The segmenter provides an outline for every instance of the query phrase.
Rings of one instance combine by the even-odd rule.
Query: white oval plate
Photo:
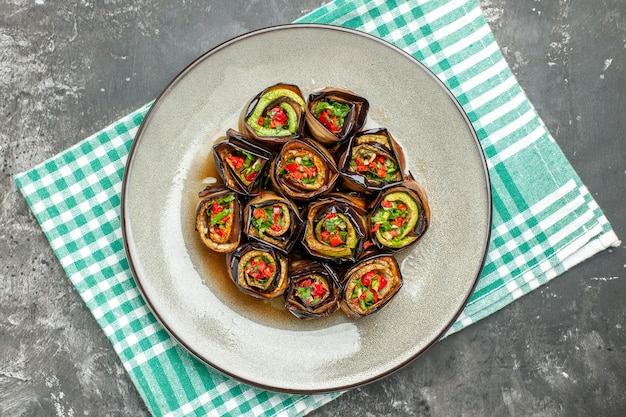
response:
[[[122,222],[126,248],[133,274],[144,297],[158,319],[181,344],[200,359],[221,372],[253,385],[277,391],[311,393],[340,390],[374,381],[402,367],[420,355],[443,335],[460,313],[473,290],[483,264],[491,228],[491,193],[485,161],[474,131],[458,103],[440,81],[411,56],[382,40],[356,31],[330,26],[305,24],[280,26],[252,32],[227,42],[202,55],[175,78],[153,104],[139,131],[129,155],[122,195]],[[203,247],[193,227],[198,192],[205,187],[206,177],[217,176],[209,157],[213,143],[230,127],[237,128],[238,118],[247,102],[262,89],[279,82],[297,84],[305,95],[327,86],[347,88],[368,99],[371,106],[366,127],[386,126],[406,151],[408,168],[427,191],[432,215],[431,228],[414,248],[397,255],[405,281],[396,299],[378,313],[355,321],[338,312],[326,319],[305,321],[296,319],[277,302],[257,300],[240,292],[228,278],[223,254],[215,254]]]

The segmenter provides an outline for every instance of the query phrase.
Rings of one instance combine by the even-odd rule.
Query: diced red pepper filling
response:
[[[263,284],[267,282],[274,272],[275,268],[271,263],[269,259],[263,256],[256,256],[251,259],[247,262],[244,270],[246,275]]]
[[[270,229],[276,232],[280,232],[285,226],[285,222],[283,210],[285,209],[280,205],[277,204],[254,208],[251,220],[253,226],[257,229],[259,236],[262,236],[266,230]]]
[[[390,201],[383,199],[380,204],[381,207],[374,213],[370,220],[371,222],[371,233],[380,233],[384,235],[386,239],[392,239],[398,236],[403,236],[411,218],[411,214],[407,207],[404,203],[397,201]]]
[[[320,220],[315,230],[319,230],[319,234],[318,238],[324,243],[333,247],[336,247],[341,245],[345,245],[348,232],[348,225],[344,219],[336,213],[331,212],[326,214],[324,218]]]
[[[221,238],[219,239],[225,239],[229,237],[232,229],[232,216],[235,197],[233,193],[227,196],[217,200],[207,208],[207,214],[209,218],[209,228],[210,232],[215,234]]]
[[[237,174],[242,181],[247,185],[253,182],[259,173],[263,165],[262,159],[254,156],[248,152],[242,151],[226,155],[226,161]]]
[[[302,157],[290,158],[286,160],[280,174],[282,176],[288,178],[296,182],[300,182],[306,184],[314,184],[317,180],[318,170],[312,158],[305,156],[300,156]]]
[[[286,114],[283,109],[279,106],[275,106],[266,113],[266,116],[259,117],[258,122],[259,126],[274,129],[279,128],[284,129],[288,129],[288,118]]]
[[[340,132],[345,122],[345,117],[350,113],[350,107],[346,104],[331,100],[327,101],[318,102],[315,107],[315,115],[322,125],[332,133],[336,134]]]
[[[376,270],[371,270],[362,276],[356,282],[351,298],[354,304],[359,305],[362,310],[367,310],[376,304],[380,299],[379,293],[386,287],[388,283],[386,278]]]
[[[313,278],[308,278],[299,282],[299,283],[295,290],[296,292],[296,296],[302,300],[306,305],[313,306],[319,303],[323,300],[325,295],[329,291],[328,284],[323,278],[313,276]]]
[[[339,121],[338,117],[333,115],[331,110],[328,109],[320,113],[319,119],[322,124],[329,130],[333,133],[338,133],[341,129],[339,125]]]
[[[398,175],[398,168],[397,164],[393,159],[386,155],[378,154],[365,150],[366,151],[357,153],[350,162],[350,166],[351,170],[360,173],[369,179],[375,181],[389,181],[397,179]]]

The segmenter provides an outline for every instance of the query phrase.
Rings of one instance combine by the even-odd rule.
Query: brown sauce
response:
[[[253,321],[267,324],[271,322],[273,326],[285,324],[298,320],[284,308],[282,295],[272,300],[258,299],[242,292],[231,280],[227,271],[226,254],[213,252],[204,245],[194,229],[196,207],[199,201],[198,193],[207,186],[206,178],[216,178],[218,184],[222,182],[216,167],[210,148],[205,156],[201,153],[193,162],[184,189],[182,206],[185,243],[192,262],[202,279],[202,283],[218,298],[225,304],[243,316]]]

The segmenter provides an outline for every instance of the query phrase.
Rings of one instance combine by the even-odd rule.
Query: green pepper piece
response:
[[[255,132],[261,136],[287,136],[295,133],[297,128],[298,121],[296,112],[292,107],[285,103],[279,103],[280,107],[285,111],[288,119],[288,127],[286,130],[282,129],[273,129],[261,126],[257,122],[261,116],[265,108],[274,101],[281,97],[288,97],[295,101],[304,108],[305,104],[301,97],[296,93],[288,89],[277,89],[268,92],[262,95],[250,116],[247,118],[246,122]]]
[[[393,248],[399,248],[405,246],[416,238],[413,236],[400,236],[390,239],[385,238],[384,234],[388,228],[383,226],[388,226],[389,212],[391,210],[381,210],[382,213],[378,212],[372,219],[377,224],[379,219],[383,221],[381,228],[375,232],[378,240],[385,246]],[[383,199],[392,202],[400,201],[407,206],[407,210],[410,214],[409,220],[404,227],[404,231],[410,231],[414,229],[419,218],[419,209],[416,202],[408,194],[401,192],[395,192],[388,195]]]

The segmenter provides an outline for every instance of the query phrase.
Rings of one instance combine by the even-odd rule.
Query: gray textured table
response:
[[[116,2],[12,1],[0,0],[0,199],[0,416],[143,416],[149,414],[108,341],[62,271],[45,238],[13,182],[12,175],[45,160],[157,96],[171,78],[198,55],[233,36],[267,25],[287,23],[322,4],[321,0],[289,1],[178,2],[154,1]],[[488,318],[440,342],[412,364],[382,381],[351,391],[310,415],[315,416],[622,416],[626,405],[626,251],[624,245],[596,256]],[[623,240],[626,236],[626,71],[626,2],[619,0],[596,2],[580,0],[482,0],[483,10],[512,69],[553,135]]]

